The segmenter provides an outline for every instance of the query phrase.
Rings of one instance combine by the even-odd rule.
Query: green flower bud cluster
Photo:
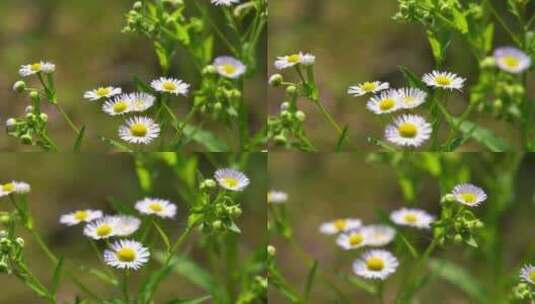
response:
[[[24,246],[24,241],[21,237],[14,238],[10,238],[9,234],[5,231],[0,231],[0,273],[12,273],[14,266],[20,264],[22,259],[22,253]]]
[[[473,247],[477,247],[476,237],[477,233],[484,225],[482,221],[478,219],[474,213],[457,203],[452,195],[448,194],[441,199],[441,204],[443,206],[440,219],[434,223],[433,228],[434,238],[438,240],[441,245],[449,241],[453,241],[455,243],[465,243]]]
[[[202,220],[202,225],[201,225],[203,232],[210,234],[210,233],[230,231],[238,233],[241,232],[234,221],[242,215],[242,210],[239,205],[232,197],[218,193],[214,193],[216,199],[212,199],[210,191],[217,187],[217,183],[212,179],[206,179],[200,183],[199,187],[202,192],[202,198],[199,206],[193,207],[193,213],[198,217],[200,216]]]
[[[200,89],[195,94],[194,101],[194,105],[202,114],[210,114],[213,120],[225,121],[234,120],[238,117],[238,111],[242,97],[242,93],[236,86],[234,82],[226,78],[220,77],[217,73],[216,68],[212,65],[208,65],[202,69],[203,78]]]
[[[521,282],[514,286],[512,290],[512,296],[513,300],[520,301],[534,300],[535,298],[534,294],[530,287],[527,283]]]

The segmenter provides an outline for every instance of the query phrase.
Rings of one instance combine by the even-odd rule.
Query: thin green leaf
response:
[[[186,256],[182,255],[173,258],[173,271],[178,273],[182,275],[187,279],[196,285],[200,286],[205,290],[211,293],[217,293],[217,289],[218,287],[214,279],[211,274],[206,271]],[[165,259],[165,255],[160,252],[155,255],[156,260],[163,262]]]
[[[338,138],[336,145],[336,152],[340,152],[347,137],[348,127],[349,126],[345,126],[342,132]]]
[[[60,257],[54,271],[52,282],[52,286],[51,290],[52,294],[56,294],[60,282],[63,269],[63,265],[64,259],[63,257]]]
[[[166,234],[164,230],[155,222],[157,221],[153,221],[153,223],[155,227],[163,241],[166,247],[166,251],[169,252],[171,248],[171,245],[167,235]]]
[[[412,256],[416,259],[417,259],[419,255],[417,250],[412,245],[404,235],[398,230],[398,234],[403,243],[408,249]]]
[[[85,133],[86,127],[87,126],[83,125],[80,130],[75,142],[73,149],[74,152],[79,152],[82,144]]]
[[[172,262],[156,271],[151,272],[148,278],[143,283],[138,296],[142,299],[142,303],[149,303],[151,300],[158,286],[163,279],[167,277],[172,270],[174,266],[173,260]]]
[[[411,86],[419,88],[427,91],[427,87],[419,77],[414,73],[404,66],[399,66],[399,68],[402,73],[409,84]]]
[[[493,152],[503,152],[508,150],[508,145],[503,139],[499,138],[495,135],[489,130],[469,121],[464,121],[460,127],[461,132],[472,137],[472,138],[481,143],[491,150]],[[453,123],[456,124],[458,123],[458,118],[453,118]]]
[[[121,152],[133,152],[130,148],[125,145],[114,140],[103,136],[98,136],[100,140],[107,144],[108,144],[116,148]]]
[[[340,274],[339,277],[343,280],[351,284],[352,285],[361,289],[368,293],[373,295],[377,293],[377,289],[375,285],[371,284],[364,280],[363,280],[356,276],[350,276],[344,273],[345,274]]]
[[[213,152],[224,152],[229,150],[228,146],[222,142],[212,133],[195,126],[189,124],[184,127],[183,132],[184,136],[190,138],[194,141],[204,146],[208,151]]]
[[[308,300],[317,271],[318,266],[318,262],[315,260],[312,265],[311,265],[308,273],[304,290],[304,296],[305,302],[308,302]]]
[[[211,299],[211,296],[205,296],[194,299],[176,299],[168,302],[165,304],[200,304],[205,302]]]

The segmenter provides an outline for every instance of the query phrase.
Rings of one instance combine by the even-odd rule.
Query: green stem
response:
[[[124,270],[123,272],[122,283],[122,289],[123,297],[125,301],[125,304],[127,304],[130,302],[128,290],[128,270]]]
[[[495,18],[502,27],[508,34],[515,43],[520,47],[523,45],[519,39],[518,39],[514,33],[505,22],[495,9],[492,4],[490,0],[484,0],[492,14],[493,14]]]
[[[316,106],[317,106],[321,113],[324,117],[336,130],[339,135],[341,135],[343,131],[340,126],[339,126],[331,115],[328,111],[319,100],[313,101]]]
[[[61,106],[57,103],[54,104],[54,105],[57,110],[73,131],[78,135],[80,134],[80,130],[74,123],[67,114]]]

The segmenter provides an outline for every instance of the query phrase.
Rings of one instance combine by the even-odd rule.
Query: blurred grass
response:
[[[287,192],[290,196],[286,206],[296,239],[308,255],[319,261],[319,268],[328,275],[353,303],[375,303],[376,299],[367,296],[364,291],[336,277],[341,274],[353,275],[351,264],[358,256],[357,251],[344,251],[337,246],[333,237],[320,234],[317,229],[321,223],[342,217],[358,217],[366,224],[379,223],[378,212],[388,213],[404,205],[395,170],[385,165],[367,162],[365,154],[352,154],[346,153],[332,154],[271,153],[268,164],[270,188]],[[515,185],[516,194],[513,206],[501,218],[499,236],[503,249],[503,269],[516,279],[519,264],[532,262],[535,255],[535,243],[529,237],[535,212],[535,205],[533,185],[535,181],[535,154],[529,154],[522,164]],[[277,248],[277,260],[281,270],[295,289],[302,291],[309,271],[300,254],[286,241],[277,237],[269,241]],[[498,266],[486,264],[481,254],[462,246],[451,246],[446,249],[438,249],[434,255],[459,264],[486,286],[494,279],[484,274]],[[418,294],[419,303],[456,304],[473,302],[456,287],[439,279],[435,279]],[[433,214],[439,213],[439,187],[432,178],[424,178],[415,204]],[[310,303],[336,303],[336,294],[317,278],[312,290]],[[485,156],[478,153],[465,153],[460,155],[473,170],[472,175],[473,181],[487,178],[486,169],[478,165]],[[385,302],[390,304],[400,284],[401,273],[397,273],[386,281]],[[421,250],[430,237],[428,233],[407,229],[414,232],[412,241]],[[287,303],[276,290],[271,289],[269,295],[271,303]],[[483,204],[475,213],[482,216],[490,207]]]
[[[377,147],[371,146],[367,143],[367,137],[371,135],[377,138],[383,138],[383,123],[365,107],[367,97],[354,98],[346,94],[347,88],[351,85],[370,80],[389,81],[393,87],[407,86],[399,69],[400,65],[406,66],[420,75],[432,71],[434,63],[424,30],[419,25],[402,23],[393,20],[392,16],[398,11],[397,1],[389,0],[336,0],[332,1],[316,0],[294,0],[292,1],[270,1],[269,40],[268,63],[270,74],[276,73],[273,64],[276,57],[302,51],[316,55],[315,69],[320,89],[322,101],[341,125],[350,125],[349,134],[359,148],[367,150],[377,150]],[[307,114],[306,130],[313,143],[322,151],[333,151],[336,143],[335,131],[328,125],[310,103],[301,102],[299,105]],[[478,64],[466,49],[466,44],[456,37],[449,49],[446,65],[448,69],[468,79],[468,86],[477,82],[477,68]],[[489,114],[476,115],[476,121],[490,128],[497,134],[514,143],[518,142],[518,136],[508,125],[488,118]],[[270,114],[278,113],[283,97],[281,89],[268,89]],[[466,106],[468,100],[466,94],[456,94],[450,100],[449,108],[452,113],[459,114]],[[506,39],[501,28],[496,24],[495,47],[512,43]],[[462,147],[466,151],[479,151],[483,148],[473,142]],[[505,14],[504,1],[495,1],[499,10]],[[283,75],[294,75],[293,71],[287,70]],[[528,87],[533,87],[534,82],[532,78]]]
[[[101,151],[109,148],[96,138],[97,134],[117,138],[116,131],[122,119],[111,118],[103,113],[100,108],[100,103],[86,101],[82,97],[84,92],[102,85],[112,85],[121,86],[126,92],[134,90],[132,79],[135,74],[147,82],[160,76],[160,69],[150,42],[146,38],[131,34],[122,34],[121,31],[125,24],[125,15],[135,1],[131,0],[102,0],[82,1],[60,0],[2,0],[0,4],[0,11],[4,12],[0,22],[0,118],[3,126],[6,118],[21,116],[28,103],[28,99],[11,91],[13,83],[19,78],[18,71],[19,66],[41,60],[48,60],[56,64],[56,84],[60,102],[78,125],[87,124],[87,134],[83,149],[87,151]],[[259,45],[259,64],[257,76],[246,84],[246,92],[250,115],[250,128],[255,131],[261,128],[266,119],[265,94],[266,73],[264,64],[266,53],[266,35]],[[46,106],[45,111],[49,116],[49,127],[53,137],[57,139],[61,147],[71,147],[76,137],[53,108]],[[198,88],[198,76],[186,54],[181,49],[177,54],[172,70],[172,74],[192,84],[193,89]],[[0,139],[0,151],[19,151],[32,149],[21,145],[15,140],[4,135]],[[225,134],[219,124],[208,123],[204,127],[222,136]],[[181,113],[191,105],[192,97],[178,100]],[[215,56],[229,52],[216,42]],[[219,10],[215,8],[211,12],[215,19],[221,17]],[[203,149],[197,146],[189,146],[193,150]],[[188,13],[197,13],[191,8]],[[227,142],[233,138],[225,138]]]
[[[81,273],[72,267],[79,265],[101,267],[88,242],[82,233],[83,225],[69,227],[58,224],[60,215],[81,208],[101,209],[106,213],[113,212],[105,200],[110,196],[132,205],[144,196],[138,186],[132,156],[127,154],[107,155],[100,154],[24,153],[2,153],[0,159],[0,168],[2,168],[2,181],[17,180],[25,181],[31,184],[32,190],[29,196],[29,204],[35,218],[36,226],[57,256],[65,256],[66,266],[79,275],[79,279],[87,284],[100,295],[108,297],[118,292],[95,280],[93,276]],[[258,153],[250,155],[250,161],[246,171],[251,180],[251,185],[240,197],[243,214],[238,223],[243,233],[239,238],[239,252],[242,257],[250,256],[255,250],[265,246],[265,225],[257,225],[265,221],[266,165],[266,155]],[[175,202],[178,207],[178,217],[174,220],[166,222],[165,228],[174,240],[183,230],[188,213],[185,203],[180,201],[175,188],[180,186],[170,170],[161,170],[156,187],[155,195]],[[155,300],[158,303],[178,297],[183,298],[201,296],[206,293],[180,275],[171,275],[162,285]],[[36,297],[20,282],[13,276],[2,274],[0,280],[3,291],[0,295],[0,303],[40,303],[43,301]],[[53,268],[49,261],[29,235],[22,233],[26,243],[24,255],[33,272],[47,284],[51,281]],[[199,234],[194,233],[192,238],[181,248],[180,253],[187,254],[201,266],[209,271],[208,255],[199,245]],[[237,156],[221,153],[208,157],[200,156],[200,169],[207,177],[214,172],[213,160],[221,166],[229,164],[228,160]],[[84,295],[65,277],[62,282],[58,296],[58,303],[73,303],[75,294]],[[137,287],[147,274],[146,270],[132,274],[133,288]],[[7,199],[2,199],[1,210],[6,210],[11,207]],[[164,248],[157,234],[152,235],[159,248]],[[160,265],[152,259],[147,267],[152,269]]]

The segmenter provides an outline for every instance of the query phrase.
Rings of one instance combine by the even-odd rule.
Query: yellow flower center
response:
[[[288,59],[287,59],[289,63],[298,63],[300,61],[301,57],[299,54],[296,54],[288,56]]]
[[[363,91],[367,92],[371,92],[375,90],[377,87],[376,83],[372,82],[366,82],[362,84],[361,83],[360,87]]]
[[[362,235],[363,234],[358,233],[354,233],[349,236],[349,241],[350,245],[355,246],[361,244],[364,239]]]
[[[163,209],[161,205],[162,204],[156,203],[152,203],[149,205],[149,209],[150,209],[154,212],[161,212]]]
[[[148,131],[148,129],[146,125],[141,123],[134,123],[130,128],[132,135],[138,137],[142,137],[146,135]]]
[[[98,226],[96,230],[96,234],[101,237],[106,236],[110,234],[112,230],[112,227],[108,224],[103,224],[99,226]]]
[[[119,261],[124,262],[131,262],[135,260],[136,256],[136,251],[133,249],[128,247],[124,247],[118,250],[116,255]]]
[[[403,100],[406,105],[410,105],[414,104],[415,98],[412,96],[405,96]]]
[[[471,192],[465,192],[467,193],[462,193],[459,195],[462,200],[466,203],[468,204],[472,204],[475,203],[477,198],[475,194]]]
[[[236,73],[237,69],[234,65],[230,64],[223,64],[221,67],[222,73],[228,75],[232,75]]]
[[[395,101],[391,98],[387,98],[382,100],[379,102],[379,107],[382,111],[386,111],[391,109],[394,107],[395,103]]]
[[[406,122],[399,125],[398,130],[400,135],[405,138],[414,138],[417,134],[417,128],[415,124],[407,122]]]
[[[5,192],[13,192],[15,189],[15,185],[12,183],[7,183],[2,186],[2,190]]]
[[[418,218],[417,217],[416,215],[411,213],[407,213],[404,217],[405,221],[408,223],[412,224],[416,223]]]
[[[233,177],[224,177],[223,180],[223,184],[230,188],[233,188],[238,186],[239,184],[239,180]]]
[[[121,113],[125,111],[126,110],[128,106],[126,102],[123,101],[119,101],[113,105],[113,111],[117,113]]]
[[[76,211],[74,215],[74,218],[79,221],[85,221],[87,219],[88,215],[89,214],[85,211],[81,210],[82,211]]]
[[[529,276],[530,280],[535,282],[535,270],[532,270],[529,274]]]
[[[436,76],[435,80],[437,84],[443,86],[447,86],[451,84],[451,79],[448,77],[444,75],[440,75]]]
[[[378,257],[371,257],[367,259],[367,267],[369,270],[376,271],[381,271],[384,267],[384,260]]]
[[[163,89],[166,91],[175,91],[177,88],[175,84],[173,82],[167,81],[162,84]]]
[[[97,95],[103,97],[104,97],[111,93],[111,89],[110,88],[106,88],[102,87],[96,90]]]
[[[506,56],[501,59],[503,64],[510,68],[514,68],[518,67],[520,62],[518,58],[513,56]]]
[[[343,219],[339,219],[334,221],[334,225],[338,231],[342,231],[346,229],[347,223],[347,221]]]
[[[30,68],[33,72],[37,72],[41,71],[42,65],[39,63],[35,63],[31,65]]]

